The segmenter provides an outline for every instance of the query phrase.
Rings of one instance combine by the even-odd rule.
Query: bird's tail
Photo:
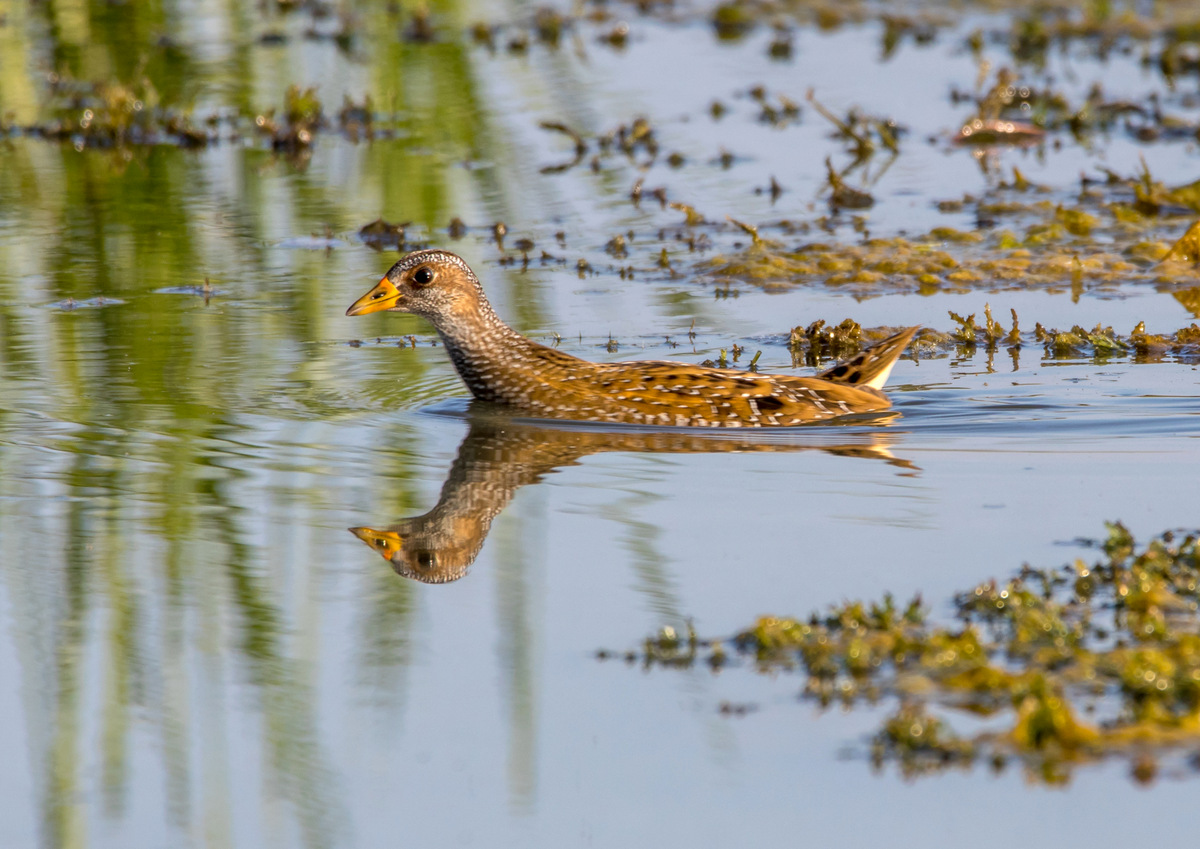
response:
[[[878,390],[882,389],[893,367],[920,327],[916,326],[901,331],[863,350],[855,356],[820,373],[818,377],[834,382],[858,386],[865,386]]]

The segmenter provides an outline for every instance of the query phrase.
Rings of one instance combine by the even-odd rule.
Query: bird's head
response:
[[[346,316],[357,316],[385,310],[413,313],[429,320],[440,329],[453,324],[460,318],[468,317],[479,309],[483,294],[477,277],[464,260],[451,252],[435,249],[412,252],[394,264],[377,285],[353,303],[346,312]]]

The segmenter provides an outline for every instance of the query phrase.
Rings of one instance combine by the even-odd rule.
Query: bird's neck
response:
[[[441,319],[435,325],[451,359],[461,378],[476,398],[495,403],[518,404],[525,402],[524,395],[528,389],[521,377],[537,370],[537,352],[545,348],[523,336],[504,323],[481,293],[478,305],[468,312]]]

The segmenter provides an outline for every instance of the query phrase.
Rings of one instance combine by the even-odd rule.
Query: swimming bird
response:
[[[857,356],[811,377],[755,373],[666,361],[590,362],[528,339],[504,323],[492,308],[475,273],[461,257],[444,250],[430,249],[412,252],[393,265],[381,281],[346,310],[349,317],[385,310],[407,312],[426,318],[437,331],[460,377],[475,397],[535,417],[643,425],[701,427],[784,427],[888,409],[891,403],[881,390],[888,376],[918,328],[908,328],[863,350]]]

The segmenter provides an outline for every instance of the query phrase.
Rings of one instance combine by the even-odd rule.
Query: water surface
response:
[[[1168,333],[1196,319],[1176,290],[1144,277],[1025,289],[1008,283],[852,298],[835,285],[772,290],[713,278],[697,264],[748,238],[724,216],[769,225],[785,218],[809,228],[770,233],[792,245],[976,226],[973,210],[942,212],[936,202],[997,189],[1015,166],[1046,189],[1050,204],[1072,204],[1081,171],[1135,173],[1140,160],[1172,183],[1196,176],[1195,140],[1165,139],[1151,145],[1117,126],[1085,142],[1068,137],[979,157],[948,142],[970,110],[947,93],[972,87],[982,60],[1012,62],[1003,43],[987,40],[981,58],[964,46],[974,28],[1008,28],[1007,16],[969,13],[884,57],[878,18],[827,29],[796,23],[791,60],[768,56],[771,28],[719,42],[704,13],[640,16],[622,5],[611,20],[577,21],[555,49],[534,40],[522,54],[507,43],[529,11],[505,6],[436,8],[433,45],[403,40],[409,13],[350,3],[354,39],[306,38],[341,24],[305,11],[169,3],[134,8],[57,4],[10,8],[0,29],[0,844],[13,846],[741,845],[748,839],[1033,846],[1193,843],[1187,770],[1165,771],[1150,789],[1134,788],[1122,762],[1080,769],[1064,790],[1027,783],[1016,767],[994,776],[980,769],[910,782],[873,772],[862,754],[888,706],[820,712],[798,699],[799,681],[745,670],[642,673],[621,663],[597,663],[597,649],[627,649],[665,624],[720,637],[767,613],[803,615],[849,598],[921,594],[937,617],[949,615],[948,597],[991,576],[1005,577],[1024,562],[1052,566],[1081,554],[1074,541],[1119,518],[1141,537],[1196,524],[1194,470],[1200,465],[1200,379],[1194,353],[1053,356],[1027,334],[1018,352],[945,346],[899,363],[890,382],[898,418],[738,442],[680,436],[500,424],[465,410],[464,390],[421,321],[405,316],[343,317],[395,259],[356,234],[377,216],[408,224],[408,241],[450,246],[480,271],[498,311],[521,330],[582,357],[712,359],[737,344],[763,371],[793,371],[790,328],[849,316],[865,326],[920,324],[948,332],[948,316],[1017,309],[1025,329],[1138,323]],[[171,143],[107,147],[50,140],[17,129],[75,109],[45,76],[137,86],[147,76],[162,101],[219,122],[219,140],[194,151]],[[1020,72],[1078,98],[1099,82],[1112,99],[1156,97],[1172,114],[1195,121],[1195,79],[1168,82],[1132,49],[1097,58],[1084,44],[1053,52]],[[458,519],[455,581],[408,581],[348,530],[387,527],[446,505],[464,484],[489,521],[447,508]],[[900,153],[885,169],[881,157],[848,177],[876,196],[866,213],[831,213],[822,192],[828,158],[848,164],[844,147],[803,98],[808,87],[839,114],[854,105],[908,126]],[[253,132],[252,115],[281,105],[288,85],[316,85],[328,115],[370,94],[383,132],[371,141],[322,130],[311,148],[279,151]],[[608,156],[545,172],[572,151],[537,123],[560,120],[595,138],[645,115],[655,128],[662,156]],[[711,224],[688,229],[681,211],[628,197],[637,180],[696,208]],[[798,122],[760,121],[759,84],[802,105]],[[1144,239],[1174,240],[1189,221],[1172,215],[1145,224]],[[497,21],[496,49],[473,43],[468,24]],[[631,34],[622,49],[600,40],[622,15]],[[1126,237],[1103,227],[1083,255]],[[721,715],[725,700],[758,708],[743,718]],[[535,242],[526,268],[515,240]]]

